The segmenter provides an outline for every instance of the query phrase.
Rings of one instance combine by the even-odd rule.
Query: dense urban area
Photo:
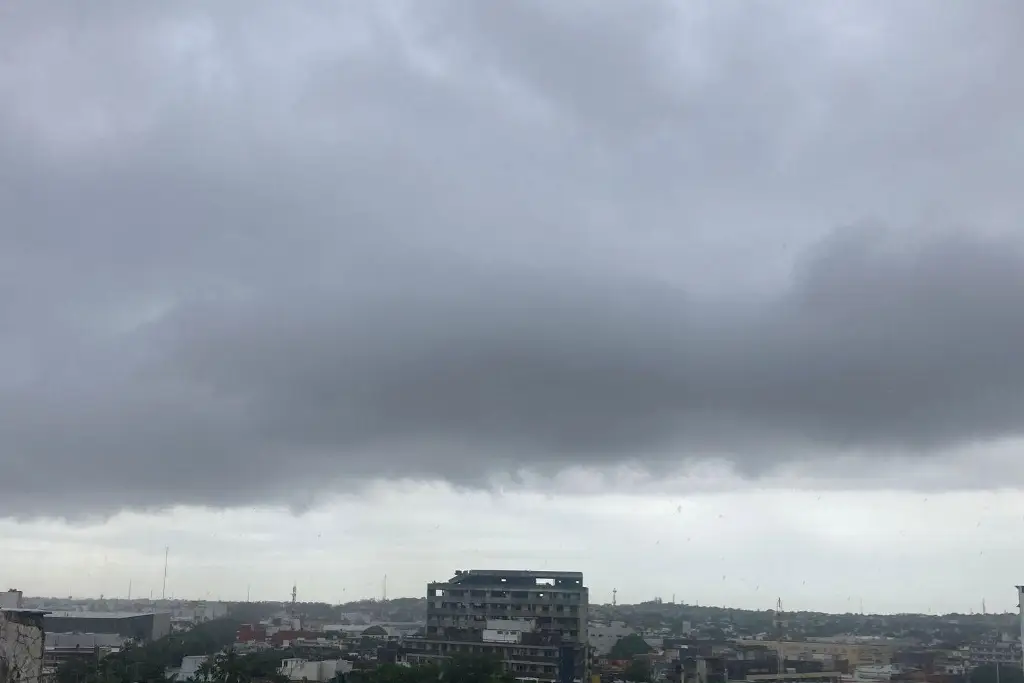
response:
[[[774,609],[758,611],[695,605],[657,599],[638,604],[590,604],[582,573],[514,570],[459,570],[446,581],[427,583],[425,597],[371,600],[334,605],[298,601],[296,587],[283,602],[224,602],[136,599],[70,599],[30,597],[15,589],[0,594],[0,683],[272,682],[423,683],[427,681],[593,683],[633,682],[700,683],[837,683],[896,681],[947,683],[1023,683],[1021,638],[1024,615],[979,613],[941,615],[786,612],[780,599]]]

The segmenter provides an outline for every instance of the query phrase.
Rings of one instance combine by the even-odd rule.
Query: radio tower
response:
[[[613,607],[617,605],[617,588],[613,588]]]
[[[165,549],[165,558],[163,576],[162,590],[161,595],[161,600],[164,600],[166,597],[166,593],[167,571],[168,567],[169,545]]]
[[[297,582],[295,582],[292,589],[291,594],[290,615],[294,617],[295,613],[296,606],[297,592]]]
[[[777,600],[775,611],[775,633],[777,641],[777,654],[779,675],[783,674],[785,670],[785,662],[782,643],[783,637],[782,604],[780,596]]]

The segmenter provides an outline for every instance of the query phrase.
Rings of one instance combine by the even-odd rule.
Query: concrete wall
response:
[[[171,630],[171,615],[169,612],[153,613],[152,618],[150,634],[150,639],[155,640],[159,639],[170,634]]]
[[[82,612],[58,612],[46,616],[46,630],[55,633],[91,633],[114,634],[144,642],[158,639],[170,633],[170,613],[104,613]]]
[[[41,680],[43,663],[45,634],[43,626],[43,615],[38,613],[10,610],[0,610],[0,683],[37,683]]]

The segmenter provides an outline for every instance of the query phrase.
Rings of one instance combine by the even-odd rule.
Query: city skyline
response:
[[[780,595],[786,608],[857,613],[862,600],[867,612],[979,612],[984,598],[991,613],[1014,609],[1017,559],[1014,530],[1024,516],[1024,502],[1012,492],[988,495],[973,517],[960,516],[971,502],[970,494],[892,494],[866,498],[856,493],[750,491],[697,498],[593,495],[551,500],[540,494],[458,494],[440,487],[426,494],[413,488],[384,487],[365,498],[339,502],[296,519],[277,511],[182,511],[168,516],[129,514],[101,527],[66,527],[55,522],[44,526],[60,540],[44,544],[45,532],[26,527],[25,551],[6,566],[4,580],[29,593],[124,596],[131,581],[136,596],[160,595],[165,547],[170,545],[168,595],[244,600],[248,589],[253,598],[283,600],[295,583],[301,599],[335,603],[380,596],[385,573],[390,596],[417,596],[424,583],[463,565],[532,568],[578,567],[588,576],[594,602],[608,602],[615,587],[622,603],[660,597],[747,608],[773,609]],[[581,535],[569,546],[558,534],[579,526],[602,529],[595,542]],[[740,533],[770,539],[756,547],[721,542]],[[828,554],[811,541],[841,532],[849,545],[830,545]],[[409,521],[403,505],[416,495],[425,510]],[[491,510],[490,518],[465,519],[460,506]],[[938,594],[921,576],[943,576],[944,590]],[[549,536],[538,542],[532,531],[547,519]],[[13,524],[3,522],[0,531],[11,548]],[[903,527],[879,528],[884,518],[900,519]],[[807,564],[806,572],[792,572],[794,557]],[[382,552],[375,539],[390,538],[394,544]],[[421,545],[424,535],[439,537],[432,546]],[[69,542],[63,555],[54,551]]]

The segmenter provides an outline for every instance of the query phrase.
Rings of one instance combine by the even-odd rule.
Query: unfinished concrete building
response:
[[[438,662],[461,655],[492,656],[501,660],[508,671],[517,679],[563,683],[588,680],[587,640],[588,592],[581,572],[568,572],[505,570],[459,570],[449,581],[430,583],[427,588],[427,623],[424,637],[407,641],[409,662]]]
[[[45,636],[44,625],[44,611],[15,608],[0,608],[0,683],[38,683],[42,680]]]
[[[23,595],[21,591],[14,589],[10,589],[1,593],[0,594],[0,609],[6,608],[9,609],[17,609],[22,607]]]

